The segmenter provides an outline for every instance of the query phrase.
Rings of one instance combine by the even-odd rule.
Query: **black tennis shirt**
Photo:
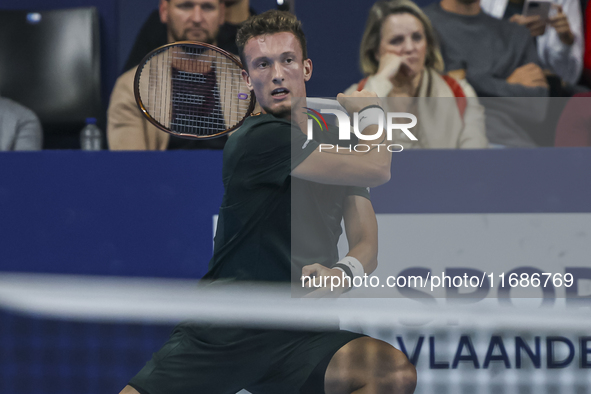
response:
[[[331,127],[327,130],[314,129],[314,140],[308,141],[306,135],[288,121],[269,114],[250,116],[238,131],[229,138],[224,149],[223,162],[223,181],[225,192],[219,214],[215,239],[214,253],[209,265],[209,270],[204,278],[209,280],[226,279],[257,281],[287,281],[300,279],[302,266],[317,263],[330,267],[339,260],[337,243],[342,231],[341,227],[345,198],[350,195],[358,195],[370,198],[368,189],[359,187],[327,185],[303,180],[290,176],[291,171],[301,163],[322,143],[338,144],[338,130]],[[352,139],[340,145],[356,144],[356,140]]]

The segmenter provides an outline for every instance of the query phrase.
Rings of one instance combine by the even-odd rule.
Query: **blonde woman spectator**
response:
[[[435,33],[429,20],[416,4],[408,0],[378,1],[370,10],[360,49],[360,60],[362,72],[367,76],[357,84],[352,85],[345,93],[363,89],[375,92],[378,96],[383,97],[449,98],[444,100],[434,99],[410,100],[419,120],[418,124],[413,130],[419,141],[411,141],[402,134],[395,142],[402,144],[406,148],[485,148],[489,145],[485,135],[484,116],[484,108],[480,105],[473,89],[461,75],[458,80],[442,74],[444,66]]]

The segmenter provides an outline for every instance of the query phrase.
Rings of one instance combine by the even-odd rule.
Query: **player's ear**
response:
[[[305,59],[303,63],[304,71],[304,77],[305,81],[309,81],[312,75],[313,67],[313,65],[311,59]]]
[[[159,5],[159,11],[160,19],[162,23],[167,24],[168,22],[168,11],[169,1],[167,0],[160,0]]]
[[[253,87],[251,83],[250,77],[247,71],[243,69],[241,72],[242,77],[246,84],[249,90],[253,91]]]

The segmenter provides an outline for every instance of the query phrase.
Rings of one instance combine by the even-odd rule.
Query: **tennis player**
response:
[[[312,62],[307,58],[306,41],[299,21],[291,14],[278,11],[270,11],[247,20],[238,32],[237,42],[244,65],[243,76],[249,88],[253,90],[263,110],[262,114],[248,118],[240,129],[230,137],[224,151],[223,178],[225,193],[219,217],[213,258],[206,279],[215,280],[291,281],[292,275],[340,276],[372,272],[377,264],[377,228],[375,216],[366,187],[378,185],[389,180],[391,155],[384,149],[362,154],[343,152],[319,152],[317,140],[308,141],[302,127],[292,127],[292,123],[303,126],[306,122],[305,115],[291,118],[292,100],[306,95],[305,83],[312,76]],[[416,372],[403,353],[384,342],[359,334],[341,330],[308,332],[283,330],[242,329],[184,323],[177,326],[166,344],[127,385],[120,394],[233,394],[244,388],[254,394],[413,393],[416,383]],[[363,90],[349,96],[339,95],[339,100],[349,112],[375,111],[376,96]],[[350,247],[349,255],[339,262],[335,244],[341,232],[340,223],[343,216]],[[294,248],[291,237],[294,233],[304,236],[298,245]],[[363,133],[374,134],[378,126],[370,125],[363,129]],[[329,133],[316,133],[320,139],[329,138]],[[313,224],[305,223],[312,218],[317,219]]]

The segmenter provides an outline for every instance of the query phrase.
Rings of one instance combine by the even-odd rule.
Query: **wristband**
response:
[[[337,269],[341,271],[351,280],[353,279],[353,275],[351,269],[347,266],[343,264],[336,263],[332,268]]]
[[[371,125],[379,125],[381,119],[381,124],[384,125],[384,119],[383,121],[384,112],[382,108],[376,105],[372,105],[364,108],[360,111],[358,115],[359,121],[359,128],[358,126],[359,131],[363,131],[367,127]]]
[[[383,110],[381,106],[373,104],[375,105],[370,105],[365,107],[358,112],[361,113],[366,110],[368,110],[374,108],[381,110],[383,113]]]
[[[346,274],[351,277],[351,279],[358,276],[363,277],[365,273],[363,266],[359,260],[351,256],[347,256],[341,260],[334,265],[333,268],[337,268],[342,270]]]

